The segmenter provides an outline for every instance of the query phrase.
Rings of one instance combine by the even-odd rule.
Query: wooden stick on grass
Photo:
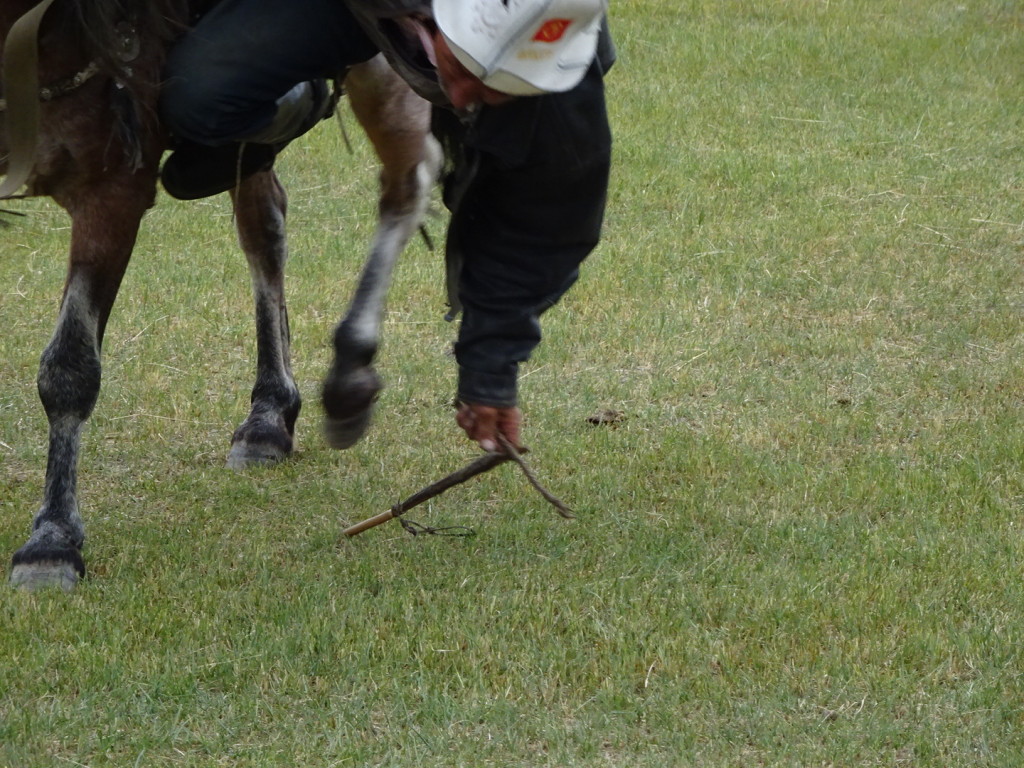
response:
[[[515,461],[523,471],[532,485],[558,510],[559,514],[568,519],[573,519],[574,515],[568,507],[539,483],[522,456],[528,449],[524,448],[518,451],[503,436],[499,435],[499,440],[505,452],[490,452],[479,458],[462,468],[423,488],[404,500],[396,504],[389,510],[347,528],[344,532],[344,536],[351,537],[398,517],[407,511],[455,486],[510,460]]]
[[[497,436],[500,443],[508,456],[517,463],[533,487],[550,503],[554,506],[561,516],[567,519],[575,519],[575,515],[563,502],[548,491],[538,480],[520,453],[500,432]],[[522,452],[527,452],[525,446]]]

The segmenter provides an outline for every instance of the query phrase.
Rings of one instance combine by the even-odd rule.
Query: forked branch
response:
[[[518,464],[533,487],[566,519],[574,519],[574,514],[563,502],[552,494],[539,482],[521,454],[528,451],[525,447],[519,451],[503,436],[499,435],[498,438],[505,452],[490,452],[472,462],[464,467],[425,487],[395,505],[389,510],[347,528],[344,532],[345,537],[351,537],[398,517],[413,508],[453,487],[508,461],[513,461]]]

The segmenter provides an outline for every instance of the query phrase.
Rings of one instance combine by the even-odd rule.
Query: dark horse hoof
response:
[[[235,470],[243,470],[250,467],[277,463],[287,458],[291,452],[290,448],[286,449],[271,443],[250,443],[246,441],[240,441],[232,444],[225,464],[227,468]]]
[[[258,465],[271,464],[284,460],[292,453],[293,445],[294,415],[289,420],[253,414],[234,432],[231,448],[226,462],[227,468],[239,470]]]
[[[29,560],[27,555],[23,555],[21,551],[15,554],[9,581],[13,587],[32,592],[43,589],[57,587],[69,593],[85,575],[84,562],[78,550],[68,549],[53,553],[48,557]]]
[[[383,386],[382,381],[373,368],[368,366],[354,369],[339,375],[333,370],[324,384],[322,399],[325,413],[324,432],[328,444],[333,448],[341,450],[352,446],[364,435],[370,423],[374,405]]]

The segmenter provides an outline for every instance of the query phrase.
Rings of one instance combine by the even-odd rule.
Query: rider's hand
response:
[[[461,403],[456,414],[457,423],[466,433],[469,438],[477,442],[484,451],[501,451],[497,438],[498,434],[504,435],[515,448],[520,448],[519,436],[522,414],[518,407],[502,408],[469,403]]]

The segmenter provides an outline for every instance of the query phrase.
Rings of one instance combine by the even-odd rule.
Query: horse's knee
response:
[[[97,400],[101,384],[101,366],[97,351],[83,339],[62,328],[42,354],[37,380],[38,394],[49,418],[68,415],[84,420],[89,417]]]

